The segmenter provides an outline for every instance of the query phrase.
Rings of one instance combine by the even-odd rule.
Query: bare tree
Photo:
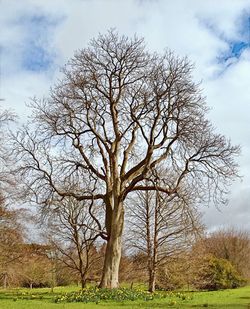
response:
[[[7,189],[9,189],[10,185],[13,186],[14,180],[13,182],[13,178],[10,173],[10,168],[9,168],[11,164],[10,159],[8,148],[8,147],[5,146],[9,143],[6,142],[10,139],[9,138],[6,133],[9,122],[13,121],[15,117],[14,113],[8,110],[4,110],[0,108],[0,186],[1,194],[5,193]]]
[[[192,80],[191,75],[192,67],[187,60],[176,57],[170,51],[161,55],[147,53],[143,40],[136,37],[130,39],[124,36],[119,37],[113,30],[106,35],[99,35],[97,39],[93,39],[88,48],[78,51],[63,70],[64,77],[51,91],[49,98],[39,100],[35,98],[32,103],[34,112],[31,127],[20,130],[15,139],[16,156],[21,160],[19,171],[29,191],[40,205],[48,205],[53,200],[71,196],[80,201],[102,201],[105,206],[105,222],[107,241],[103,274],[100,286],[114,288],[118,286],[119,266],[121,255],[124,220],[124,201],[130,192],[157,190],[170,196],[179,194],[184,180],[190,189],[196,187],[196,194],[203,199],[213,197],[217,202],[223,200],[227,186],[237,174],[237,166],[234,160],[239,151],[238,147],[231,146],[230,142],[223,136],[215,133],[210,123],[205,118],[207,108],[198,86]],[[166,177],[159,179],[155,171],[159,164],[163,164]],[[151,179],[151,185],[144,185],[145,179]]]
[[[47,235],[50,243],[58,253],[57,259],[61,260],[66,266],[79,275],[82,288],[84,288],[88,279],[88,275],[100,258],[95,245],[95,242],[98,236],[103,232],[95,221],[93,206],[93,202],[88,204],[85,202],[80,202],[70,197],[65,199],[53,209],[52,206],[48,215],[46,236]]]
[[[161,266],[165,265],[171,257],[176,256],[188,249],[195,237],[199,235],[202,230],[198,211],[194,206],[188,205],[182,200],[178,198],[171,199],[156,191],[152,192],[147,191],[145,192],[137,192],[135,198],[131,199],[128,207],[127,242],[130,248],[138,253],[144,253],[147,258],[148,288],[150,292],[154,292],[155,288],[157,271]]]
[[[22,210],[18,211],[12,210],[8,208],[5,204],[4,199],[0,192],[0,278],[2,278],[4,288],[6,288],[8,283],[8,279],[16,272],[15,267],[20,260],[23,255],[23,252],[21,246],[24,240],[24,231],[23,227],[20,223],[20,216],[25,214]]]

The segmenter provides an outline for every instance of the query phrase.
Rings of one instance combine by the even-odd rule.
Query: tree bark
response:
[[[81,274],[81,289],[83,290],[86,286],[86,278],[85,274]]]
[[[121,203],[110,213],[110,217],[105,220],[108,219],[107,226],[109,230],[109,236],[106,247],[104,264],[102,277],[100,285],[101,288],[119,288],[119,269],[121,257],[122,245],[122,235],[124,220],[124,211],[123,206]]]
[[[7,282],[8,276],[7,272],[4,272],[3,277],[3,281],[4,289],[8,288],[7,287]]]
[[[150,271],[149,278],[149,292],[155,292],[155,286],[156,278],[155,269],[153,269]]]
[[[156,274],[157,268],[158,248],[158,223],[159,225],[158,217],[160,204],[159,203],[159,196],[157,191],[156,194],[155,202],[154,217],[154,229],[153,248],[152,263],[151,267],[151,271],[149,279],[149,292],[155,292]]]

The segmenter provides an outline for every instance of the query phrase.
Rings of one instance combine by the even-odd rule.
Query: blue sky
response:
[[[46,72],[55,69],[56,63],[57,52],[56,48],[53,48],[53,36],[54,36],[58,25],[62,22],[63,18],[59,18],[56,16],[48,16],[45,14],[37,12],[23,12],[15,17],[14,17],[5,25],[16,30],[20,36],[15,41],[9,42],[9,41],[1,43],[2,51],[2,67],[3,75],[7,75],[18,69],[21,71]],[[11,59],[16,66],[8,66]],[[6,62],[3,60],[7,59]]]
[[[239,15],[238,21],[236,25],[236,28],[239,34],[238,37],[233,40],[232,40],[225,38],[226,41],[229,47],[228,51],[218,58],[221,61],[227,61],[231,58],[235,58],[239,59],[241,56],[242,52],[250,47],[250,15],[244,12],[241,17]]]
[[[75,50],[86,47],[90,39],[114,26],[121,33],[131,36],[135,34],[144,37],[149,50],[160,52],[168,47],[180,56],[188,56],[191,62],[195,62],[194,79],[202,82],[203,93],[207,98],[207,102],[212,111],[208,115],[218,131],[231,138],[233,144],[242,144],[242,155],[239,160],[241,174],[244,176],[242,181],[234,184],[230,197],[230,204],[219,213],[213,208],[205,209],[205,223],[212,229],[224,225],[239,225],[245,228],[249,227],[250,217],[250,208],[246,205],[250,198],[250,124],[250,22],[250,0],[177,0],[173,1],[159,0],[74,0],[70,1],[52,0],[1,0],[1,18],[0,22],[1,72],[0,97],[5,97],[4,107],[14,109],[23,121],[29,112],[25,104],[35,95],[39,97],[46,96],[50,87],[60,76],[60,69],[73,55]]]
[[[52,67],[54,61],[55,55],[49,46],[48,38],[50,37],[50,33],[54,30],[56,23],[52,21],[44,15],[26,15],[17,21],[27,34],[23,42],[23,45],[21,65],[23,70],[40,71],[45,71]]]
[[[21,54],[21,65],[23,70],[40,71],[44,71],[51,70],[54,64],[56,57],[56,51],[52,50],[49,44],[49,39],[56,30],[56,26],[64,20],[55,19],[38,13],[39,14],[24,15],[16,21],[26,34],[26,35],[22,43],[23,47]],[[241,34],[241,40],[232,40],[222,37],[228,46],[228,48],[225,53],[218,53],[218,61],[223,63],[224,62],[231,58],[239,58],[245,49],[249,48],[250,40],[250,18],[240,17],[242,21],[238,30]],[[214,30],[216,34],[216,30]]]
[[[218,25],[210,19],[203,19],[199,17],[201,25],[205,28],[220,40],[225,43],[225,47],[223,50],[219,50],[216,57],[218,63],[224,65],[223,72],[229,66],[236,61],[240,59],[242,53],[250,47],[250,13],[247,14],[244,8],[241,13],[240,13],[235,21],[231,21],[234,23],[234,31],[232,34],[223,32],[224,30],[218,29]]]

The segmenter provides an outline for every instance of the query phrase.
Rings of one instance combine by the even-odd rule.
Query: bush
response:
[[[242,286],[246,284],[246,280],[242,277],[239,274],[233,265],[227,260],[214,257],[206,257],[202,266],[198,271],[194,284],[196,288],[200,289],[211,290],[215,290],[231,288],[236,288]]]
[[[173,260],[169,260],[168,263],[160,268],[159,269],[157,273],[157,279],[156,286],[157,284],[157,289],[161,290],[172,291],[180,289],[183,289],[187,284],[187,276],[185,272],[186,271],[185,266],[186,266],[183,260],[184,259],[177,259]]]
[[[172,291],[180,289],[184,287],[186,283],[180,274],[180,272],[178,276],[178,273],[172,273],[168,274],[164,269],[162,272],[158,274],[156,286],[156,289],[159,290]]]

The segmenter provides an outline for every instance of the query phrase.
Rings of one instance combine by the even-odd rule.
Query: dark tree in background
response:
[[[233,158],[238,154],[239,148],[232,146],[224,136],[215,133],[210,123],[205,117],[207,110],[205,103],[198,86],[193,82],[191,77],[192,67],[186,59],[180,59],[170,52],[160,55],[147,53],[143,40],[136,37],[131,39],[111,31],[105,35],[101,35],[91,41],[88,48],[78,51],[63,70],[64,76],[60,82],[51,89],[50,97],[43,99],[34,99],[32,124],[19,132],[15,139],[16,154],[20,161],[19,171],[31,196],[35,197],[36,202],[47,207],[54,201],[70,196],[80,201],[86,200],[95,202],[105,209],[105,225],[106,233],[101,235],[107,242],[101,287],[117,288],[119,283],[118,276],[121,255],[125,208],[124,201],[131,192],[156,190],[163,193],[168,197],[185,195],[185,190],[192,190],[198,199],[203,200],[212,198],[218,202],[223,200],[226,187],[237,174],[237,166]],[[158,165],[164,169],[164,177],[159,177],[157,170]]]

